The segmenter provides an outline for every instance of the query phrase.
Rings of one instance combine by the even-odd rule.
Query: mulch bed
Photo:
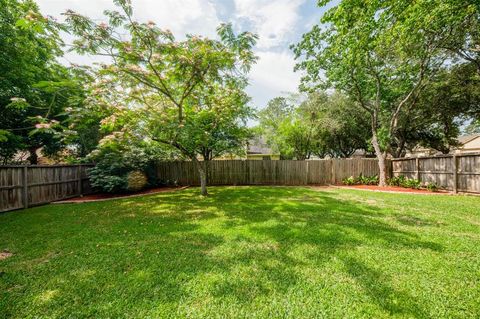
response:
[[[402,193],[428,194],[451,194],[453,193],[443,190],[439,190],[436,192],[432,192],[425,189],[417,189],[407,188],[396,186],[389,186],[381,187],[374,185],[347,185],[343,186],[335,186],[341,188],[366,190],[383,192]]]
[[[149,194],[156,194],[156,193],[173,191],[182,190],[188,187],[155,187],[157,188],[152,188],[144,190],[134,193],[118,194],[100,193],[85,195],[81,197],[76,197],[65,200],[58,201],[53,203],[78,203],[89,202],[102,201],[114,199],[133,197],[146,195]]]

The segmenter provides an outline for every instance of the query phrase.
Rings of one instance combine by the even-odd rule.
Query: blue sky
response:
[[[140,21],[152,20],[160,27],[169,29],[180,39],[187,33],[214,37],[216,27],[223,22],[231,22],[237,31],[250,31],[258,34],[260,38],[255,50],[259,60],[250,73],[250,84],[248,92],[252,98],[253,105],[260,109],[264,107],[269,99],[297,89],[301,75],[292,71],[295,63],[289,45],[298,42],[304,32],[310,30],[312,26],[318,22],[323,10],[317,7],[315,0],[132,0],[136,19]],[[101,21],[103,16],[102,12],[106,9],[113,9],[112,0],[37,0],[43,14],[50,15],[62,20],[60,14],[68,8]],[[70,52],[64,59],[65,63],[71,62],[81,64],[90,64],[99,58],[79,56]],[[67,43],[72,39],[65,38]]]

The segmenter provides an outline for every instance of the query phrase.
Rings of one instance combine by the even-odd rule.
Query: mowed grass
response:
[[[99,203],[49,205],[0,215],[0,250],[7,249],[14,255],[0,262],[0,316],[7,318],[124,318],[377,318],[391,317],[420,318],[480,318],[480,198],[465,196],[428,196],[405,194],[385,194],[365,191],[292,187],[210,187],[211,197],[201,199],[196,188],[175,192]]]

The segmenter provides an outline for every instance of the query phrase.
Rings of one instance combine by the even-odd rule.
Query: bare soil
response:
[[[0,260],[3,260],[8,258],[14,255],[10,252],[6,250],[5,250],[1,252],[0,253]]]

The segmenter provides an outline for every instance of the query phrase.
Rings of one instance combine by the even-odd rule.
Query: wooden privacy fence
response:
[[[306,185],[310,184],[317,185],[339,184],[345,178],[362,174],[366,176],[379,175],[378,163],[376,159],[330,159],[326,160],[313,160],[307,161],[277,160],[225,160],[211,161],[209,164],[208,185]],[[175,161],[171,162],[159,162],[156,167],[157,177],[160,181],[167,183],[176,183],[180,185],[199,185],[200,179],[195,163],[188,161]]]
[[[90,193],[91,189],[89,181],[85,170],[93,165],[55,165],[51,166],[43,165],[9,165],[7,166],[0,166],[0,212],[29,207]]]
[[[441,187],[456,192],[458,191],[463,192],[480,193],[480,154],[465,154],[449,155],[429,157],[392,159],[392,170],[393,176],[403,175],[409,178],[414,178],[419,180],[423,183],[430,182],[434,182]]]

